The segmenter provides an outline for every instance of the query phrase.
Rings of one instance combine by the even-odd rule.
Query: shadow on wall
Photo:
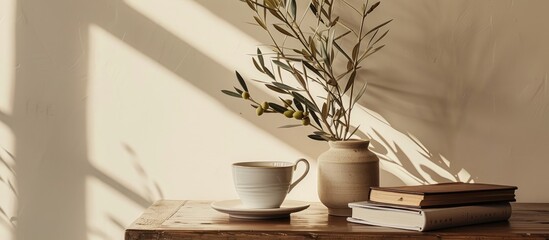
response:
[[[163,195],[156,184],[152,191],[147,185],[146,194],[140,194],[89,164],[88,154],[86,105],[87,87],[87,61],[85,57],[88,50],[88,35],[86,31],[92,22],[86,14],[93,14],[92,7],[85,2],[59,1],[42,2],[17,1],[16,7],[17,17],[15,32],[17,70],[14,78],[13,101],[13,113],[10,117],[2,114],[0,120],[5,123],[10,123],[15,139],[15,154],[17,161],[17,169],[1,154],[0,170],[8,169],[8,174],[1,172],[2,185],[7,184],[18,199],[18,210],[7,209],[12,205],[0,205],[0,224],[13,228],[13,220],[17,219],[15,234],[16,239],[85,239],[97,237],[104,239],[118,239],[122,236],[113,237],[112,233],[90,227],[90,217],[86,215],[89,210],[87,183],[91,178],[116,191],[129,204],[135,204],[144,208]],[[121,146],[132,155],[132,162],[134,169],[143,181],[155,182],[148,178],[131,147],[125,144]],[[128,217],[108,214],[106,217],[117,233],[122,233],[125,225],[119,219]],[[13,177],[17,178],[17,192],[13,184]],[[18,217],[11,216],[11,212],[18,212]],[[6,195],[2,194],[2,201]]]
[[[417,184],[422,184],[453,181],[474,182],[473,177],[464,168],[450,167],[450,161],[441,155],[432,153],[422,144],[420,140],[409,133],[405,134],[396,129],[385,119],[373,111],[364,107],[354,111],[359,112],[354,116],[356,120],[355,124],[361,126],[362,133],[360,137],[372,139],[372,150],[380,156],[382,163],[382,167],[385,171],[382,175],[382,185]],[[250,11],[226,11],[226,9],[236,9],[235,3],[228,1],[196,1],[217,16],[221,17],[249,36],[254,36],[259,42],[269,43],[270,41],[265,34],[258,34],[257,28],[243,23],[250,22],[252,15]],[[400,87],[391,89],[383,77],[364,70],[357,79],[364,84],[367,78],[371,87],[364,96],[372,95],[381,98],[387,93],[396,94],[401,93]],[[374,102],[383,107],[400,111],[386,101],[378,99]],[[388,19],[384,16],[376,16],[370,24],[370,28]],[[363,106],[375,106],[372,101],[363,99],[359,103]],[[351,14],[341,14],[343,19],[353,22]],[[305,152],[314,156],[318,156],[318,149],[314,152]],[[392,30],[387,39],[395,37]],[[386,50],[382,50],[379,55],[388,54]],[[373,61],[377,61],[379,56],[372,56]],[[383,94],[375,93],[380,87]],[[252,115],[251,122],[258,122]],[[246,6],[240,6],[243,10],[248,10]],[[389,43],[389,45],[402,44],[400,43]],[[401,89],[409,89],[408,86]],[[375,86],[371,82],[376,82]],[[393,16],[389,14],[385,16]]]
[[[121,143],[121,148],[130,156],[129,160],[129,164],[134,172],[138,175],[138,181],[131,186],[127,186],[114,178],[117,176],[111,176],[91,164],[88,167],[89,176],[95,178],[126,198],[126,204],[132,203],[138,205],[143,210],[159,199],[164,199],[164,195],[158,183],[153,179],[149,175],[142,165],[138,155],[132,147],[125,143]],[[119,212],[113,211],[107,207],[107,210],[97,209],[91,211],[105,211],[104,215],[94,220],[97,221],[100,219],[104,221],[103,225],[100,223],[88,223],[87,232],[88,238],[113,239],[119,239],[124,232],[125,228],[130,224],[128,216],[121,216]],[[138,186],[139,193],[131,189],[132,186]],[[104,228],[105,224],[109,228]],[[87,206],[88,210],[91,207]],[[118,233],[113,235],[113,232]],[[117,234],[117,237],[112,236]],[[104,204],[103,202],[98,204]]]
[[[16,34],[17,64],[22,65],[15,75],[14,116],[0,115],[0,121],[12,123],[16,140],[17,176],[22,210],[16,236],[21,239],[86,239],[86,232],[103,239],[110,234],[88,227],[86,212],[86,179],[92,177],[124,196],[127,200],[144,208],[162,194],[161,188],[150,179],[141,165],[135,149],[126,143],[120,143],[130,157],[132,168],[142,177],[145,194],[137,193],[89,163],[85,104],[75,106],[67,103],[85,102],[87,94],[87,30],[90,24],[96,25],[210,96],[235,114],[239,113],[249,122],[309,156],[316,156],[323,150],[320,144],[301,144],[308,140],[292,137],[293,131],[278,131],[271,127],[279,124],[275,118],[258,121],[252,109],[245,109],[241,101],[229,101],[218,91],[234,84],[234,72],[189,44],[122,1],[67,2],[62,0],[43,2],[19,1]],[[386,186],[402,182],[411,184],[453,181],[502,180],[497,178],[482,177],[482,168],[472,175],[465,170],[474,165],[463,157],[498,160],[504,157],[495,153],[498,148],[509,146],[504,139],[514,133],[522,137],[538,134],[542,143],[548,136],[546,127],[540,132],[515,130],[500,136],[501,128],[519,125],[525,117],[514,117],[496,126],[489,125],[504,115],[509,106],[516,114],[522,111],[514,100],[533,103],[539,115],[529,120],[535,128],[548,118],[547,93],[537,89],[546,88],[546,74],[527,76],[528,86],[516,100],[511,97],[520,75],[504,75],[511,66],[527,64],[512,61],[517,57],[524,59],[527,53],[513,52],[513,41],[496,43],[496,39],[508,39],[501,27],[496,28],[474,8],[476,2],[462,1],[442,4],[438,1],[424,1],[420,4],[398,1],[384,1],[386,16],[395,16],[387,48],[373,60],[368,70],[361,74],[360,81],[368,80],[371,88],[360,103],[364,108],[355,115],[363,129],[363,135],[373,139],[372,147],[382,158],[383,168],[388,172]],[[246,7],[238,1],[203,0],[197,3],[260,42],[266,42],[255,29],[244,25],[249,20]],[[106,217],[113,227],[121,230],[125,224],[118,217],[109,213]],[[41,102],[57,108],[53,113],[32,110]],[[252,91],[262,99],[272,98],[265,92],[252,86]],[[191,54],[183,63],[188,65],[186,69],[179,69],[183,56]],[[497,162],[487,161],[486,166],[497,166]],[[544,156],[538,152],[531,152],[531,157]],[[472,149],[473,155],[462,154]],[[51,221],[51,216],[56,216],[59,221]],[[494,140],[489,146],[483,144]]]
[[[440,175],[445,171],[435,171],[433,180],[451,179],[450,175],[457,179],[499,183],[519,186],[518,199],[523,201],[539,201],[537,190],[539,179],[525,176],[546,176],[542,166],[547,166],[544,147],[549,141],[549,95],[547,91],[547,73],[549,48],[546,43],[549,37],[545,24],[547,17],[540,9],[549,8],[549,3],[544,1],[521,2],[513,1],[420,1],[408,2],[385,0],[381,12],[395,17],[385,51],[372,62],[370,70],[363,75],[369,82],[370,90],[361,103],[385,117],[397,130],[404,129],[422,140],[416,145],[398,144],[405,151],[410,146],[429,146],[420,152],[441,168],[446,169],[450,176]],[[421,162],[422,156],[411,158],[412,162]],[[404,156],[398,156],[399,161],[406,160]],[[415,169],[425,168],[416,164]],[[423,170],[430,172],[437,167]],[[530,200],[525,200],[522,196],[529,196]],[[468,169],[469,174],[461,169]]]
[[[88,228],[86,212],[86,181],[90,178],[98,180],[143,208],[151,204],[154,198],[138,194],[90,164],[88,159],[87,122],[85,103],[87,95],[87,61],[84,57],[88,50],[88,25],[93,24],[98,25],[148,57],[156,61],[182,78],[194,80],[193,84],[236,112],[240,106],[232,106],[224,100],[217,87],[199,79],[222,79],[232,75],[233,70],[226,69],[205,55],[195,52],[193,69],[200,69],[205,64],[216,71],[176,71],[181,55],[193,48],[157,24],[120,1],[95,2],[93,6],[82,2],[65,5],[65,1],[42,3],[21,1],[17,3],[16,50],[16,63],[22,67],[15,75],[14,116],[2,116],[2,120],[16,123],[13,128],[16,141],[16,154],[20,162],[17,176],[21,193],[20,205],[21,210],[17,231],[17,239],[85,239],[88,235],[106,238],[109,234],[101,230]],[[145,171],[139,166],[135,152],[128,144],[122,145],[133,158],[135,170],[146,180]],[[145,44],[139,36],[132,35],[133,32],[147,33],[152,38]],[[172,55],[162,56],[162,49],[169,44],[173,46]],[[108,216],[113,225],[119,228],[124,225],[114,216]],[[154,183],[154,188],[162,198],[159,186]],[[44,111],[43,105],[48,109],[55,107],[55,111]],[[49,221],[52,215],[57,217],[58,221]],[[108,13],[114,18],[102,18]],[[77,106],[68,103],[83,102]]]
[[[0,148],[0,196],[2,196],[0,199],[0,236],[9,239],[13,237],[14,231],[17,221],[17,206],[18,194],[16,188],[15,158],[10,152],[3,148]]]
[[[425,1],[421,4],[384,1],[380,10],[371,20],[376,23],[385,20],[385,16],[391,16],[395,19],[391,24],[390,37],[386,39],[387,47],[377,56],[373,57],[367,68],[363,70],[358,80],[370,86],[366,96],[358,102],[365,107],[366,115],[359,120],[363,125],[370,126],[366,130],[366,135],[378,141],[374,149],[384,160],[383,165],[386,170],[396,175],[407,184],[422,184],[453,181],[473,182],[479,178],[474,176],[458,161],[451,161],[447,154],[440,151],[440,147],[431,142],[443,142],[452,145],[452,136],[438,136],[424,135],[423,133],[439,126],[433,126],[433,122],[448,124],[449,133],[457,131],[464,115],[446,116],[454,113],[446,111],[449,105],[455,105],[459,109],[468,104],[460,99],[454,100],[451,91],[460,91],[454,95],[461,97],[472,89],[462,89],[461,79],[440,79],[439,73],[444,72],[451,75],[458,69],[433,68],[431,61],[423,61],[422,56],[415,53],[437,46],[444,51],[446,47],[454,48],[451,53],[438,53],[443,57],[455,56],[459,54],[466,56],[479,49],[466,49],[472,52],[462,51],[452,43],[441,43],[432,47],[430,40],[422,40],[431,34],[435,34],[434,38],[440,37],[444,38],[453,28],[438,27],[433,19],[440,19],[440,4],[435,1]],[[418,129],[414,126],[416,122],[425,123],[425,128]],[[476,41],[470,36],[461,36],[466,41]],[[441,85],[447,92],[440,92],[434,89]],[[478,25],[470,24],[470,30],[474,32]],[[428,116],[423,115],[421,111],[430,111]],[[419,137],[410,132],[418,132]],[[444,137],[445,141],[440,141],[440,137]],[[461,0],[457,5],[464,4]],[[479,86],[469,86],[474,89]]]

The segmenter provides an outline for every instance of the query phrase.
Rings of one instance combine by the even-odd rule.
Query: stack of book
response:
[[[512,213],[510,202],[515,201],[515,191],[518,187],[501,185],[474,183],[463,183],[459,182],[414,186],[388,187],[371,187],[369,201],[350,203],[349,205],[352,209],[352,216],[348,218],[349,222],[420,231],[424,231],[468,225],[508,220]]]

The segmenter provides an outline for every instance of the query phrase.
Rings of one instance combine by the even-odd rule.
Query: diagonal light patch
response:
[[[248,74],[253,74],[255,70],[250,63],[250,58],[245,53],[252,53],[260,43],[248,35],[224,20],[210,12],[210,11],[194,1],[155,1],[125,0],[127,4],[184,41],[203,54],[214,60],[227,69],[238,69]]]
[[[13,109],[13,94],[16,64],[15,61],[15,42],[16,0],[7,0],[5,1],[0,1],[0,83],[0,146],[12,152],[14,151],[15,136],[13,135],[12,124],[10,119]]]
[[[125,153],[121,143],[127,140],[126,138],[135,138],[140,135],[154,135],[151,124],[147,115],[155,113],[154,108],[159,103],[154,101],[154,94],[165,88],[174,91],[182,89],[182,82],[172,81],[157,81],[157,79],[166,79],[175,78],[171,73],[160,66],[154,61],[141,54],[95,25],[91,25],[90,29],[88,70],[89,74],[87,102],[88,142],[90,164],[138,194],[144,195],[145,191],[138,184],[140,176],[133,172],[122,175],[118,174],[118,169],[131,169],[129,156]]]
[[[126,155],[120,142],[130,137],[124,134],[129,131],[142,132],[143,117],[139,113],[135,113],[135,107],[125,109],[126,105],[143,107],[141,100],[151,94],[134,90],[140,86],[145,88],[153,85],[142,78],[151,77],[146,75],[140,76],[140,72],[134,70],[144,66],[150,69],[157,69],[161,72],[166,72],[153,61],[113,37],[97,26],[90,25],[89,32],[88,89],[86,101],[88,156],[89,161],[88,174],[86,178],[86,215],[88,226],[87,239],[113,239],[121,236],[123,231],[110,222],[110,216],[114,216],[124,222],[130,222],[143,208],[152,203],[152,196],[148,196],[146,188],[139,173],[133,170],[131,156]]]
[[[120,4],[117,8],[117,21],[109,22],[99,19],[95,20],[99,26],[120,39],[127,44],[176,74],[183,80],[191,83],[204,93],[217,100],[219,104],[230,110],[224,113],[236,114],[240,111],[247,110],[248,105],[235,99],[231,99],[220,93],[221,89],[229,88],[235,83],[233,66],[243,66],[237,69],[249,78],[254,78],[254,74],[246,74],[256,72],[245,51],[254,51],[257,43],[235,28],[228,25],[199,5],[191,1],[162,1],[154,4],[154,11],[148,8],[150,3],[143,2],[132,2],[133,5]],[[289,139],[281,136],[292,134],[279,131],[266,130],[270,128],[276,128],[276,123],[268,123],[268,121],[278,120],[278,124],[283,125],[278,117],[266,118],[258,120],[250,114],[254,111],[247,111],[241,120],[246,119],[263,131],[269,131],[269,143],[273,140],[272,136],[285,141],[278,140],[273,143],[273,147],[285,146],[284,148],[292,147],[294,156],[303,154],[316,155],[315,150],[309,146],[294,147],[300,143],[295,138]],[[250,86],[256,90],[254,96],[262,95],[261,98],[275,98],[267,96],[255,86]],[[233,29],[234,31],[224,31],[217,33],[218,29]],[[192,18],[186,16],[193,13]],[[202,24],[211,26],[204,28]],[[203,33],[204,29],[211,33]],[[199,103],[196,99],[191,101]],[[204,112],[203,108],[198,112]],[[223,124],[229,126],[223,122],[218,122]],[[241,121],[237,126],[242,125]]]
[[[0,1],[0,52],[3,54],[0,54],[0,114],[11,115],[13,108],[13,92],[14,82],[13,82],[15,70],[15,36],[15,13],[16,15],[15,6],[15,0],[6,0],[4,1]]]
[[[90,164],[101,172],[138,194],[154,200],[157,196],[147,196],[152,184],[144,182],[141,169],[145,169],[158,183],[167,195],[181,194],[182,186],[190,196],[181,196],[177,198],[201,197],[206,198],[225,197],[234,193],[228,182],[215,193],[203,192],[204,185],[199,186],[192,183],[172,184],[180,175],[190,179],[203,179],[203,174],[226,166],[238,156],[242,157],[242,145],[251,144],[259,139],[266,144],[245,150],[247,156],[257,156],[266,159],[273,157],[272,148],[288,148],[285,144],[265,131],[258,131],[254,125],[242,124],[242,118],[232,112],[190,81],[168,69],[161,63],[126,43],[124,38],[121,39],[93,24],[90,28],[90,37],[88,113],[89,154]],[[290,159],[300,156],[300,152],[290,149],[274,156]],[[137,170],[123,175],[118,174],[119,169],[133,169]],[[221,171],[219,177],[225,177],[230,180],[230,171]],[[200,162],[195,157],[187,158],[183,156],[200,156]],[[130,146],[135,152],[131,154],[126,146]],[[185,64],[197,60],[191,57]],[[209,182],[212,188],[216,187],[214,182]],[[242,136],[251,136],[243,140]],[[210,148],[216,146],[215,152]]]
[[[200,6],[191,1],[163,1],[155,4],[153,12],[158,11],[153,17],[136,10],[142,10],[149,14],[154,14],[144,5],[137,9],[122,3],[116,7],[117,17],[115,21],[94,20],[97,24],[135,49],[152,59],[209,95],[227,108],[234,114],[248,106],[244,103],[231,99],[220,93],[221,89],[229,88],[236,82],[233,69],[237,69],[248,78],[257,78],[253,73],[257,74],[245,51],[255,51],[256,42],[250,43],[251,40],[240,40],[243,38],[248,39],[247,35],[221,22],[211,22],[211,13]],[[220,34],[200,35],[202,30],[197,30],[201,22],[213,25],[203,29],[213,32],[226,27],[234,30],[237,32],[224,32]],[[272,118],[265,118],[261,121],[256,121],[254,116],[244,115],[245,119],[254,118],[251,122],[263,131],[277,125],[265,123]],[[255,86],[250,86],[254,91],[254,96],[260,96],[265,99],[276,98],[267,96]],[[198,18],[190,20],[185,18],[186,13],[203,13],[203,15],[194,15]],[[221,45],[222,51],[212,51],[208,44],[216,46]],[[271,135],[284,139],[278,131],[271,131]],[[299,142],[286,141],[287,145],[294,145]],[[248,63],[239,65],[239,58]],[[188,43],[186,39],[195,44],[203,44],[195,46]],[[172,9],[185,10],[183,14]],[[189,21],[193,24],[188,25],[182,24]],[[243,68],[232,68],[237,65]],[[147,4],[143,2],[135,2],[140,4]],[[222,20],[216,17],[212,17],[214,19]],[[168,19],[161,20],[164,16]],[[194,11],[194,7],[200,8]],[[245,47],[244,42],[249,45]],[[304,147],[299,148],[303,151]]]
[[[100,171],[106,171],[111,178],[116,170],[108,164],[108,147],[119,152],[118,146],[127,145],[137,150],[136,155],[143,166],[162,189],[167,197],[183,199],[220,199],[235,196],[230,172],[226,169],[232,162],[246,160],[293,160],[299,157],[308,157],[304,153],[315,156],[319,149],[314,143],[301,146],[302,139],[282,137],[282,135],[296,135],[291,131],[286,132],[267,130],[278,125],[268,123],[269,118],[256,119],[252,113],[237,113],[248,106],[243,103],[234,108],[236,99],[229,99],[220,92],[221,86],[232,84],[225,78],[234,76],[232,69],[228,69],[147,16],[123,3],[115,8],[117,18],[112,21],[99,18],[92,20],[99,27],[92,27],[92,34],[109,40],[102,41],[116,45],[103,51],[103,57],[97,58],[95,51],[104,48],[96,46],[97,39],[91,39],[89,116],[91,141],[90,146],[92,164]],[[309,188],[305,191],[296,191],[293,196],[300,199],[309,199],[316,197],[315,188]],[[205,173],[215,173],[216,181],[206,181],[199,185],[184,179],[202,179]],[[100,120],[99,115],[121,119],[120,128],[101,126],[111,124],[109,120]],[[113,107],[119,105],[118,109],[100,114],[92,105]],[[125,137],[114,137],[121,141],[117,144],[108,136],[123,130]],[[316,178],[312,172],[302,185],[313,185]],[[119,160],[118,156],[123,156],[122,161],[129,162],[129,157],[120,152],[109,158]],[[100,92],[109,92],[122,100],[104,97]],[[172,7],[159,4],[154,8],[162,12]],[[139,92],[139,97],[122,98],[133,91]],[[94,150],[94,145],[103,144],[104,150]],[[113,76],[102,75],[111,67]],[[239,50],[233,50],[245,59],[250,60]],[[95,160],[100,158],[104,163],[100,167]],[[98,131],[104,131],[103,137],[98,137]],[[116,57],[122,50],[125,56]],[[98,127],[112,130],[93,130]],[[203,189],[217,189],[212,193]],[[230,57],[226,60],[235,61]],[[130,72],[116,73],[129,70]],[[103,142],[97,139],[108,140]]]

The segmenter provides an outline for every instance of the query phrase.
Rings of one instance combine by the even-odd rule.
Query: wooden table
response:
[[[513,215],[508,222],[501,222],[468,226],[428,232],[418,232],[348,223],[345,218],[328,216],[326,208],[318,203],[312,203],[308,209],[292,214],[290,218],[271,220],[246,220],[231,218],[226,214],[220,213],[212,209],[208,201],[161,200],[151,206],[125,231],[125,240],[146,240],[153,239],[157,240],[206,239],[364,239],[397,238],[424,239],[549,239],[549,203],[513,203]]]

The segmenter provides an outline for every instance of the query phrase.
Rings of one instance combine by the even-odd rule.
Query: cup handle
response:
[[[306,168],[303,174],[296,180],[290,185],[288,192],[289,192],[308,174],[310,167],[310,166],[309,162],[305,159],[301,158],[302,159],[297,160],[295,164],[294,165],[294,171],[296,170],[299,163],[302,162],[306,165]]]

